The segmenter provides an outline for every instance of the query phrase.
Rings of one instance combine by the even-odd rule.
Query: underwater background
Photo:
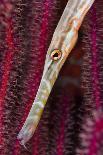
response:
[[[27,150],[18,143],[17,136],[28,114],[38,89],[42,74],[46,53],[52,38],[53,33],[62,14],[68,0],[0,0],[0,155],[103,155],[103,0],[97,0],[87,14],[79,31],[79,36],[78,41],[75,47],[72,51],[63,67],[50,95],[38,127],[33,137],[27,144]]]

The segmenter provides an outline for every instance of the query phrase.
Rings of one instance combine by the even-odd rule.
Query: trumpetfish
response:
[[[94,1],[95,0],[69,0],[66,6],[59,22],[56,28],[54,33],[49,47],[47,53],[45,61],[44,69],[39,88],[36,96],[30,111],[26,120],[22,128],[17,137],[21,144],[25,146],[25,143],[29,141],[29,140],[33,135],[36,129],[40,119],[46,103],[47,101],[53,86],[63,65],[67,58],[70,53],[74,47],[78,38],[78,32],[84,18],[87,12],[88,12],[92,5]]]

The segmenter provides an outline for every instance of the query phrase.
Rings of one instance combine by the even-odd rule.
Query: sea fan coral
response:
[[[81,27],[77,44],[65,63],[50,96],[39,125],[33,137],[27,145],[27,150],[20,145],[17,139],[17,136],[27,116],[36,94],[40,81],[42,75],[45,57],[53,34],[59,20],[65,7],[67,0],[30,0],[32,1],[24,0],[1,0],[0,3],[0,155],[56,155],[80,155],[81,152],[77,153],[77,150],[82,151],[82,155],[85,151],[84,146],[87,150],[91,149],[85,144],[85,137],[79,135],[89,135],[87,132],[93,131],[91,134],[91,140],[95,134],[91,127],[89,130],[82,128],[88,126],[88,119],[96,126],[95,116],[97,116],[100,127],[102,124],[102,110],[100,113],[99,110],[102,109],[103,95],[102,96],[103,89],[103,45],[102,41],[103,35],[103,10],[102,8],[103,4],[102,0],[95,1],[93,6],[87,15]],[[99,138],[96,143],[96,155],[102,155],[103,150],[102,149],[102,130],[98,134],[96,133],[97,138]]]

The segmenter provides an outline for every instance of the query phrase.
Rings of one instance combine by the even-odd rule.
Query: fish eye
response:
[[[58,49],[56,49],[52,51],[51,55],[51,59],[55,61],[59,60],[61,58],[62,54],[60,50]]]

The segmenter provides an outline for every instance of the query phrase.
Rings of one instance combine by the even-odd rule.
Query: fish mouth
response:
[[[17,137],[18,140],[20,144],[24,146],[26,148],[25,144],[27,143],[32,136],[34,132],[33,129],[34,131],[34,127],[32,121],[31,123],[27,123],[27,124],[23,126]]]
[[[41,80],[41,81],[36,97],[33,103],[32,107],[26,120],[24,124],[17,137],[17,138],[21,145],[23,145],[25,148],[25,145],[33,135],[37,127],[39,122],[44,109],[45,105],[47,102],[49,96],[51,92],[51,91],[56,79],[56,76],[53,75],[52,80],[49,75],[50,75],[50,72],[47,68],[47,70],[43,76]]]

